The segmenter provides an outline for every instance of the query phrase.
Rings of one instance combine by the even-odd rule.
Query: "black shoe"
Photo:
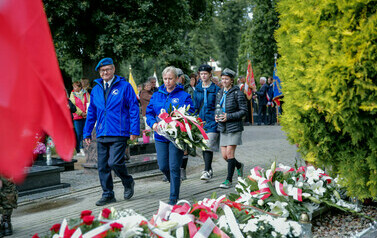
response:
[[[134,194],[134,187],[135,183],[133,180],[132,183],[131,182],[130,187],[126,188],[128,187],[125,187],[124,194],[124,199],[129,200]]]
[[[3,215],[1,225],[1,233],[4,236],[9,236],[13,234],[13,231],[11,221],[11,216],[9,215]],[[1,235],[0,236],[1,238]]]
[[[116,201],[115,197],[102,197],[101,199],[96,202],[96,206],[102,206],[112,203],[116,202]]]

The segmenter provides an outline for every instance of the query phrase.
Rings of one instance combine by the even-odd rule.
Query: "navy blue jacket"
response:
[[[195,110],[190,94],[186,93],[181,85],[177,85],[174,90],[170,93],[167,92],[164,84],[158,88],[158,91],[154,93],[148,105],[146,111],[147,123],[152,129],[154,123],[158,122],[157,117],[161,113],[161,109],[165,109],[168,113],[170,107],[172,108],[173,106],[177,108],[181,107],[185,105],[190,105],[189,112],[193,113]],[[169,140],[159,135],[155,131],[155,140],[162,142],[168,142]]]
[[[202,82],[200,82],[196,87],[196,89],[194,93],[194,105],[195,107],[199,113],[199,117],[205,122],[204,127],[204,128],[207,133],[212,132],[218,132],[217,129],[217,123],[215,120],[216,98],[217,93],[220,89],[216,84],[212,83],[207,89],[207,104],[205,107],[204,102],[204,90],[202,86]]]
[[[140,127],[139,108],[136,95],[131,85],[122,77],[115,75],[114,80],[110,87],[110,91],[106,103],[105,99],[103,83],[103,79],[101,78],[95,80],[96,85],[94,87],[91,92],[91,101],[88,110],[86,122],[85,124],[83,138],[91,138],[91,133],[96,122],[97,122],[96,129],[96,137],[111,136],[129,137],[131,135],[140,135]]]

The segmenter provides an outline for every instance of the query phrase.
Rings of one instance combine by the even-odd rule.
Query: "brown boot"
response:
[[[11,216],[9,215],[4,215],[3,214],[2,219],[1,225],[4,236],[9,236],[13,234],[12,226],[11,221]]]

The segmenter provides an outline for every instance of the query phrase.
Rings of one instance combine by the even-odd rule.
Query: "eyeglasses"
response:
[[[110,68],[106,68],[108,69],[101,69],[100,68],[99,73],[102,74],[106,72],[110,72],[114,69]]]

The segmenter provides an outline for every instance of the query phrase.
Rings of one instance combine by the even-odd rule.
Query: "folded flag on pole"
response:
[[[276,62],[275,60],[274,66],[273,77],[274,81],[273,86],[274,92],[274,96],[273,100],[275,100],[275,101],[281,97],[283,96],[283,92],[282,91],[280,78],[277,75],[277,71]]]
[[[245,90],[247,93],[247,97],[250,101],[252,94],[252,89],[255,88],[256,88],[254,76],[251,64],[251,60],[248,60],[247,74],[246,79]]]
[[[157,77],[156,70],[154,71],[154,75],[153,75],[156,79],[156,86],[158,89],[159,85],[159,82]]]
[[[131,69],[130,67],[129,82],[134,90],[136,95],[139,101],[140,97],[139,99],[139,93],[137,87],[137,86],[132,75]]]
[[[17,0],[0,0],[0,69],[2,76],[0,83],[0,174],[5,177],[11,178],[16,182],[21,182],[25,176],[24,172],[26,166],[30,166],[33,162],[33,150],[36,146],[36,134],[46,133],[52,137],[59,155],[66,160],[71,160],[75,144],[75,139],[71,117],[68,107],[67,97],[55,52],[48,24],[41,0]]]

